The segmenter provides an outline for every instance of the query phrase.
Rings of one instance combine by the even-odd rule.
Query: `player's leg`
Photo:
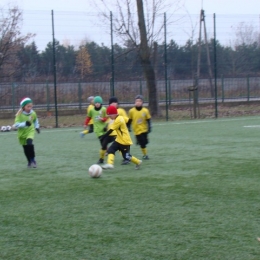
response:
[[[107,157],[107,163],[102,166],[103,169],[112,169],[114,168],[114,164],[115,152],[119,150],[119,145],[115,140],[110,146],[107,151],[108,156]]]
[[[142,162],[142,160],[139,160],[139,159],[135,157],[130,154],[130,146],[126,145],[120,145],[119,149],[122,153],[122,157],[123,155],[124,159],[130,161],[128,162],[133,162],[136,166],[135,165],[135,169],[139,169]]]
[[[138,140],[143,156],[142,158],[146,160],[150,158],[148,156],[147,154],[147,150],[148,138],[148,134],[146,133],[141,133],[143,134],[138,135]]]
[[[87,134],[93,133],[94,131],[94,126],[95,125],[91,124],[89,126],[88,124],[88,129],[84,130],[81,132],[80,131],[80,136],[83,137]]]
[[[26,157],[28,162],[27,167],[30,168],[31,168],[31,164],[30,160],[29,153],[27,145],[23,145],[23,147],[24,153]]]
[[[94,131],[94,126],[95,125],[91,124],[89,125],[88,126],[88,133],[93,133]]]
[[[100,153],[100,157],[97,163],[100,164],[104,163],[104,159],[107,152],[107,150],[108,144],[114,141],[116,136],[108,136],[104,138],[102,142],[100,140],[101,146]]]
[[[128,154],[130,154],[130,146],[128,145],[129,146],[124,145],[120,145],[119,150],[119,151],[121,154],[123,158],[121,165],[125,165],[130,164],[130,160],[125,156]]]
[[[107,139],[106,137],[103,141],[100,140],[100,136],[99,138],[101,146],[101,148],[99,152],[99,157],[100,157],[97,163],[97,164],[101,164],[104,163],[105,153],[106,155],[107,149],[107,142],[106,138]]]
[[[27,147],[26,138],[20,137],[18,137],[19,143],[23,146],[23,150],[26,158],[28,162],[27,167],[30,168],[31,168],[31,164],[30,159],[29,152]]]
[[[128,160],[129,160],[135,164],[135,169],[139,169],[141,164],[142,164],[142,160],[139,159],[135,157],[130,154],[125,155],[127,156]]]
[[[26,139],[26,144],[28,156],[30,159],[30,164],[33,168],[37,168],[37,166],[35,158],[35,152],[33,143],[33,139],[29,137],[29,138]]]

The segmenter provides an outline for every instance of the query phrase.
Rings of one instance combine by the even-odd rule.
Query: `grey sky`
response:
[[[260,6],[260,0],[182,0],[183,4],[190,14],[196,14],[201,8],[203,5],[203,9],[209,14],[217,13],[218,14],[259,14]],[[26,0],[1,0],[2,6],[3,6],[9,3],[14,4],[18,4],[22,9],[27,10],[51,10],[53,9],[57,11],[82,11],[86,12],[93,11],[89,4],[88,5],[89,0],[46,0],[42,1]],[[179,10],[180,14],[184,12],[184,10]],[[174,2],[169,0],[165,0],[165,2]]]
[[[23,23],[23,33],[29,32],[36,33],[35,41],[40,50],[44,49],[47,43],[52,40],[51,21],[51,10],[54,10],[55,20],[55,37],[62,43],[67,43],[75,45],[79,45],[83,39],[92,40],[99,44],[103,43],[106,45],[110,45],[109,26],[109,20],[105,24],[100,23],[100,18],[96,10],[89,4],[92,0],[46,0],[42,1],[36,0],[1,0],[0,7],[8,8],[8,5],[18,5],[23,11],[24,22]],[[167,11],[167,14],[173,12],[185,18],[166,29],[169,33],[168,39],[174,39],[180,44],[184,44],[188,38],[192,37],[192,27],[194,30],[194,38],[198,38],[198,28],[199,14],[202,7],[205,11],[206,15],[207,30],[210,38],[212,37],[213,29],[213,13],[215,13],[217,18],[217,36],[225,44],[229,44],[232,40],[234,33],[234,28],[241,22],[252,25],[256,31],[260,32],[260,16],[257,12],[260,12],[260,0],[183,0],[181,6],[177,11],[173,8]],[[171,2],[174,0],[165,0],[165,2]]]

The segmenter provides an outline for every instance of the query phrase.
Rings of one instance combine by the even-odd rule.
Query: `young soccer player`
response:
[[[135,97],[135,107],[131,108],[129,111],[129,119],[128,124],[132,126],[137,142],[140,146],[143,154],[143,159],[147,160],[149,158],[147,154],[147,147],[146,147],[149,141],[148,140],[148,135],[151,131],[151,116],[149,111],[147,108],[143,107],[143,98],[140,94]]]
[[[126,111],[122,108],[119,108],[119,105],[117,97],[111,97],[109,100],[109,105],[112,105],[116,107],[118,112],[118,115],[120,115],[124,117],[128,118]]]
[[[122,154],[124,160],[127,160],[132,162],[136,165],[136,169],[139,169],[140,165],[141,165],[142,161],[135,157],[130,154],[130,146],[132,142],[126,123],[125,118],[119,115],[117,110],[115,106],[110,105],[107,109],[106,112],[109,117],[114,121],[109,130],[101,137],[101,141],[108,136],[114,131],[116,131],[116,138],[114,142],[109,147],[107,152],[108,156],[107,163],[102,166],[103,169],[113,169],[114,167],[114,162],[115,152],[119,150]]]
[[[93,119],[89,119],[91,120],[87,123],[89,124],[87,125],[84,124],[84,128],[85,130],[80,133],[80,136],[83,137],[87,134],[89,134],[93,132],[94,130]],[[87,116],[89,112],[94,106],[94,96],[90,96],[88,99],[89,104],[90,103],[88,107],[86,113],[87,111]],[[86,129],[87,128],[89,129]]]
[[[118,115],[123,116],[125,118],[126,122],[126,124],[129,120],[129,119],[126,112],[123,108],[119,108],[119,103],[117,97],[114,96],[109,99],[109,105],[112,105],[116,107],[118,112]],[[121,164],[124,165],[126,165],[130,163],[130,161],[129,160],[125,160],[123,159]],[[112,135],[116,135],[115,130],[114,132],[110,134]],[[109,119],[112,121],[114,120]],[[108,129],[109,131],[109,128]]]
[[[103,101],[101,97],[99,96],[95,96],[94,99],[94,107],[89,111],[85,121],[84,125],[88,125],[91,119],[93,120],[94,132],[99,139],[100,140],[101,148],[99,153],[100,155],[100,157],[97,163],[103,163],[107,148],[107,144],[103,144],[100,139],[103,134],[104,136],[105,131],[104,129],[106,126],[106,122],[108,118],[107,119],[106,112],[106,108],[102,106]]]
[[[35,129],[39,135],[40,131],[40,127],[36,112],[31,108],[33,107],[32,100],[28,97],[22,99],[20,103],[20,107],[21,107],[17,113],[15,119],[14,127],[19,129],[18,130],[18,138],[19,142],[23,147],[25,156],[26,156],[28,163],[27,167],[30,168],[37,168],[37,166],[35,158],[35,152],[33,142],[35,131]]]

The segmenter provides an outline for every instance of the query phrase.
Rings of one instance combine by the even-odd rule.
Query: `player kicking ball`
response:
[[[135,169],[139,169],[142,162],[142,161],[135,157],[130,154],[130,147],[133,143],[130,136],[124,117],[123,117],[119,115],[115,106],[110,105],[107,109],[106,112],[108,117],[109,116],[114,121],[110,128],[101,138],[101,140],[112,133],[112,131],[116,131],[117,135],[115,140],[110,146],[108,149],[107,154],[108,154],[107,163],[102,166],[103,169],[113,169],[114,167],[114,163],[115,153],[116,151],[120,151],[124,160],[128,160],[129,162],[133,162],[136,166],[135,165]]]

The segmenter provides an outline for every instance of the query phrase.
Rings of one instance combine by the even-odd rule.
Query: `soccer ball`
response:
[[[102,173],[102,169],[100,165],[96,164],[94,164],[90,166],[88,170],[90,177],[94,178],[98,178],[100,177]]]
[[[11,131],[12,127],[9,125],[7,126],[6,127],[6,131]]]
[[[11,128],[15,131],[19,130],[18,129],[15,125],[15,123]]]
[[[6,132],[7,131],[7,127],[6,126],[2,126],[1,128],[1,132]]]

